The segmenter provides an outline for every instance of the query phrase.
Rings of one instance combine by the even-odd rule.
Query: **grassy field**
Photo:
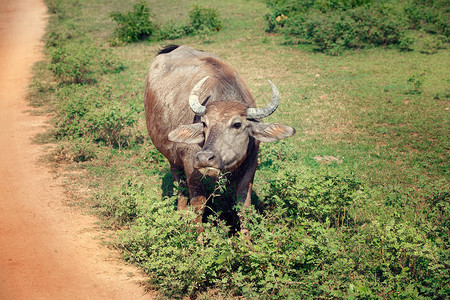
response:
[[[160,290],[161,297],[229,298],[242,296],[250,298],[282,298],[443,299],[450,295],[449,270],[449,102],[450,59],[448,50],[442,48],[431,55],[417,51],[401,52],[393,47],[348,51],[337,57],[314,52],[307,46],[283,46],[281,35],[266,33],[264,15],[269,12],[264,1],[149,1],[155,23],[185,23],[194,4],[216,8],[221,15],[223,28],[220,32],[199,34],[170,41],[142,42],[113,46],[115,24],[110,17],[111,12],[131,11],[137,1],[73,0],[68,1],[48,0],[50,19],[46,41],[47,59],[37,65],[30,91],[30,102],[52,116],[53,129],[36,139],[58,144],[48,159],[67,177],[67,188],[73,195],[73,203],[96,213],[113,233],[111,245],[122,250],[125,259],[138,265],[149,275],[148,287]],[[253,197],[257,212],[247,214],[248,227],[252,229],[252,243],[248,243],[238,235],[231,236],[223,216],[232,212],[221,212],[220,203],[226,200],[226,194],[212,199],[205,235],[199,237],[188,218],[180,219],[175,210],[174,189],[167,163],[147,138],[143,109],[144,77],[158,49],[169,43],[184,44],[215,53],[239,71],[261,107],[268,102],[271,94],[267,79],[273,81],[281,92],[281,101],[278,111],[267,120],[281,122],[296,128],[297,134],[288,140],[262,146]]]

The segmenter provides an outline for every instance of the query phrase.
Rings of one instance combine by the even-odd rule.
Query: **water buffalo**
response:
[[[187,46],[170,45],[161,50],[153,61],[146,78],[145,95],[145,112],[148,132],[155,147],[168,159],[173,179],[181,185],[185,184],[181,177],[185,172],[189,198],[179,192],[178,209],[187,209],[187,200],[198,214],[197,222],[201,222],[201,218],[206,201],[205,188],[201,180],[203,176],[216,177],[220,174],[225,174],[229,185],[233,185],[236,191],[236,197],[243,207],[250,207],[253,178],[257,167],[257,155],[260,142],[271,142],[294,135],[295,130],[291,127],[278,123],[263,123],[258,121],[272,114],[277,108],[280,96],[276,86],[269,81],[272,91],[272,98],[267,107],[257,109],[253,97],[241,78],[235,70],[223,62],[214,54],[196,50]]]

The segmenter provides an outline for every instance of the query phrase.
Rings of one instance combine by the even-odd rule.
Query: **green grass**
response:
[[[312,52],[309,46],[283,46],[283,36],[266,33],[264,16],[268,11],[264,1],[148,1],[154,17],[160,25],[172,20],[183,24],[194,4],[217,9],[221,13],[223,28],[219,32],[186,37],[173,41],[149,43],[145,41],[111,47],[115,25],[110,16],[111,12],[130,12],[137,1],[71,0],[47,0],[57,13],[50,16],[47,54],[64,47],[73,51],[69,58],[83,57],[87,49],[93,60],[81,66],[89,77],[80,84],[74,84],[77,73],[64,69],[65,63],[55,61],[62,76],[54,78],[50,71],[51,59],[38,63],[30,90],[30,103],[52,114],[54,129],[42,136],[60,144],[53,153],[52,162],[66,168],[74,204],[91,209],[104,221],[105,227],[117,230],[111,243],[123,251],[125,258],[141,267],[149,275],[149,287],[159,289],[161,296],[178,297],[185,295],[207,299],[212,297],[283,298],[356,298],[379,299],[439,298],[450,295],[448,253],[449,208],[449,93],[450,65],[449,52],[443,48],[430,55],[419,51],[405,52],[383,48],[345,52],[339,57]],[[146,132],[143,110],[144,77],[157,51],[167,43],[185,44],[218,54],[242,75],[260,106],[267,104],[271,95],[267,78],[276,84],[282,96],[278,110],[267,121],[285,123],[296,128],[297,134],[290,139],[261,147],[260,166],[256,174],[253,200],[257,210],[246,217],[253,239],[250,245],[238,235],[230,236],[225,221],[231,213],[220,209],[226,195],[212,199],[205,234],[200,237],[188,218],[179,218],[168,164],[151,144]],[[320,162],[316,158],[329,156],[340,161]]]

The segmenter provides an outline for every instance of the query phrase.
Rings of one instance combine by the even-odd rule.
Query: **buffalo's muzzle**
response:
[[[216,174],[212,174],[212,173],[216,173],[218,174],[222,168],[222,166],[220,158],[213,153],[215,152],[206,150],[207,151],[201,151],[196,154],[196,157],[194,167],[204,174],[204,175],[213,176],[217,176]],[[211,171],[213,170],[214,172]]]

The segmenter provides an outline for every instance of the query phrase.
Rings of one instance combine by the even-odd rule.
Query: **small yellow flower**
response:
[[[286,20],[289,18],[283,14],[280,14],[282,15],[276,17],[276,21],[279,22],[284,21],[282,20]]]

